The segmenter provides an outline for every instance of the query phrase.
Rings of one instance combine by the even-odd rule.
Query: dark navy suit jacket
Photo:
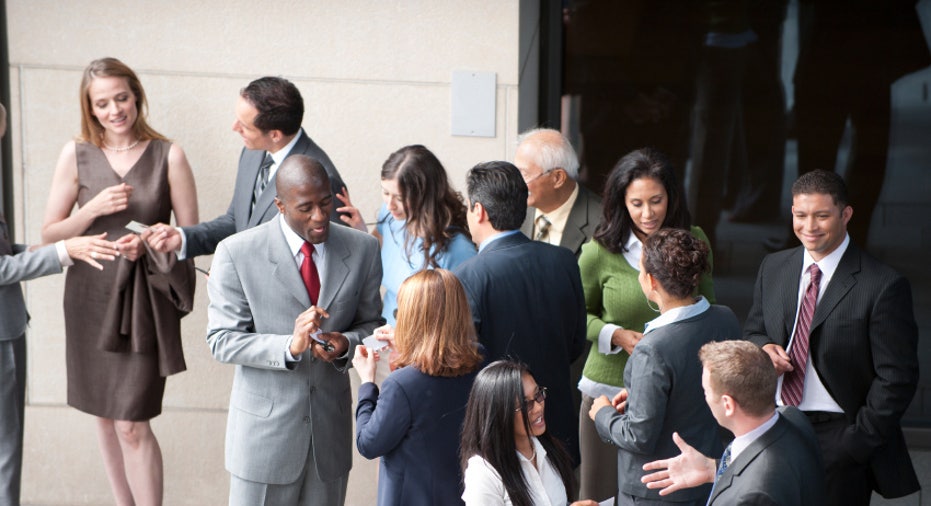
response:
[[[575,256],[569,249],[530,240],[519,232],[494,241],[472,258],[463,263],[454,271],[465,288],[480,341],[485,347],[490,361],[506,358],[516,359],[528,365],[538,384],[550,389],[545,405],[546,429],[565,443],[575,463],[579,463],[577,410],[573,407],[571,392],[575,388],[570,379],[570,364],[581,354],[585,341],[586,313],[579,269]]]
[[[357,446],[360,454],[370,459],[382,457],[379,474],[377,503],[381,506],[394,505],[414,506],[455,505],[461,504],[461,475],[458,452],[465,409],[471,387],[478,370],[460,377],[445,377],[429,376],[410,366],[392,372],[383,383],[381,391],[373,382],[360,385],[359,400],[356,410]]]

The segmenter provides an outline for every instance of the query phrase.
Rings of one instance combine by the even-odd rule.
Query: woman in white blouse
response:
[[[467,505],[496,506],[565,506],[568,502],[568,495],[575,488],[570,456],[557,439],[546,433],[544,414],[546,388],[538,386],[525,365],[502,359],[487,366],[475,378],[467,405],[462,434],[461,452],[464,475],[464,491],[462,498]],[[577,501],[571,506],[598,506],[594,501]]]

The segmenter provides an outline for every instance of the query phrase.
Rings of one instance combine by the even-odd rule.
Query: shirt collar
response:
[[[646,323],[644,333],[645,334],[667,325],[693,317],[704,312],[710,308],[710,304],[704,296],[699,296],[695,303],[685,306],[678,307],[668,310],[655,319]]]
[[[636,235],[632,232],[630,232],[628,239],[624,247],[623,256],[630,266],[639,271],[640,260],[642,253],[642,243]]]
[[[289,143],[279,150],[273,153],[270,153],[274,163],[273,164],[270,174],[274,174],[278,168],[296,144],[303,134],[303,130],[301,128],[297,134],[293,137]]]
[[[802,275],[804,276],[812,263],[817,263],[819,269],[822,273],[822,280],[830,280],[837,268],[850,242],[849,234],[845,234],[845,237],[841,244],[833,251],[817,262],[812,258],[808,250],[804,250],[802,270]],[[826,284],[824,281],[821,282]]]
[[[535,210],[534,218],[535,220],[542,215],[547,217],[547,218],[553,226],[558,226],[559,230],[562,230],[579,192],[578,184],[573,181],[575,185],[574,189],[567,200],[557,208],[551,212],[545,213],[539,209]]]
[[[731,462],[735,461],[738,456],[742,452],[757,439],[774,426],[780,416],[777,410],[767,421],[754,429],[734,439],[731,444]]]
[[[293,257],[297,256],[305,241],[301,236],[294,232],[284,219],[283,215],[279,214],[278,217],[279,224]],[[325,243],[320,243],[318,244],[314,244],[314,250],[321,258],[325,251]]]
[[[520,230],[509,230],[507,231],[499,232],[485,239],[479,246],[478,251],[480,252],[490,244],[495,241],[499,240],[512,235],[520,233]]]

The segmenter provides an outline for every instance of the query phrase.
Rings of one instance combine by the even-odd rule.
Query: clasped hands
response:
[[[348,348],[348,339],[342,334],[338,332],[320,332],[322,320],[329,317],[328,311],[316,306],[311,306],[296,318],[289,351],[293,357],[299,357],[306,349],[311,349],[313,356],[322,360],[330,362],[344,355]]]
[[[593,404],[589,412],[589,417],[594,421],[597,413],[604,407],[611,406],[620,414],[624,414],[626,410],[627,401],[629,393],[627,389],[625,388],[615,395],[613,399],[608,399],[608,396],[603,395],[593,400]]]

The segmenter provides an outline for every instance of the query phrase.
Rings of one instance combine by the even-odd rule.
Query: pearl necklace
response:
[[[129,145],[124,147],[113,147],[103,142],[103,148],[111,152],[124,152],[134,149],[140,142],[139,138],[136,141]]]

